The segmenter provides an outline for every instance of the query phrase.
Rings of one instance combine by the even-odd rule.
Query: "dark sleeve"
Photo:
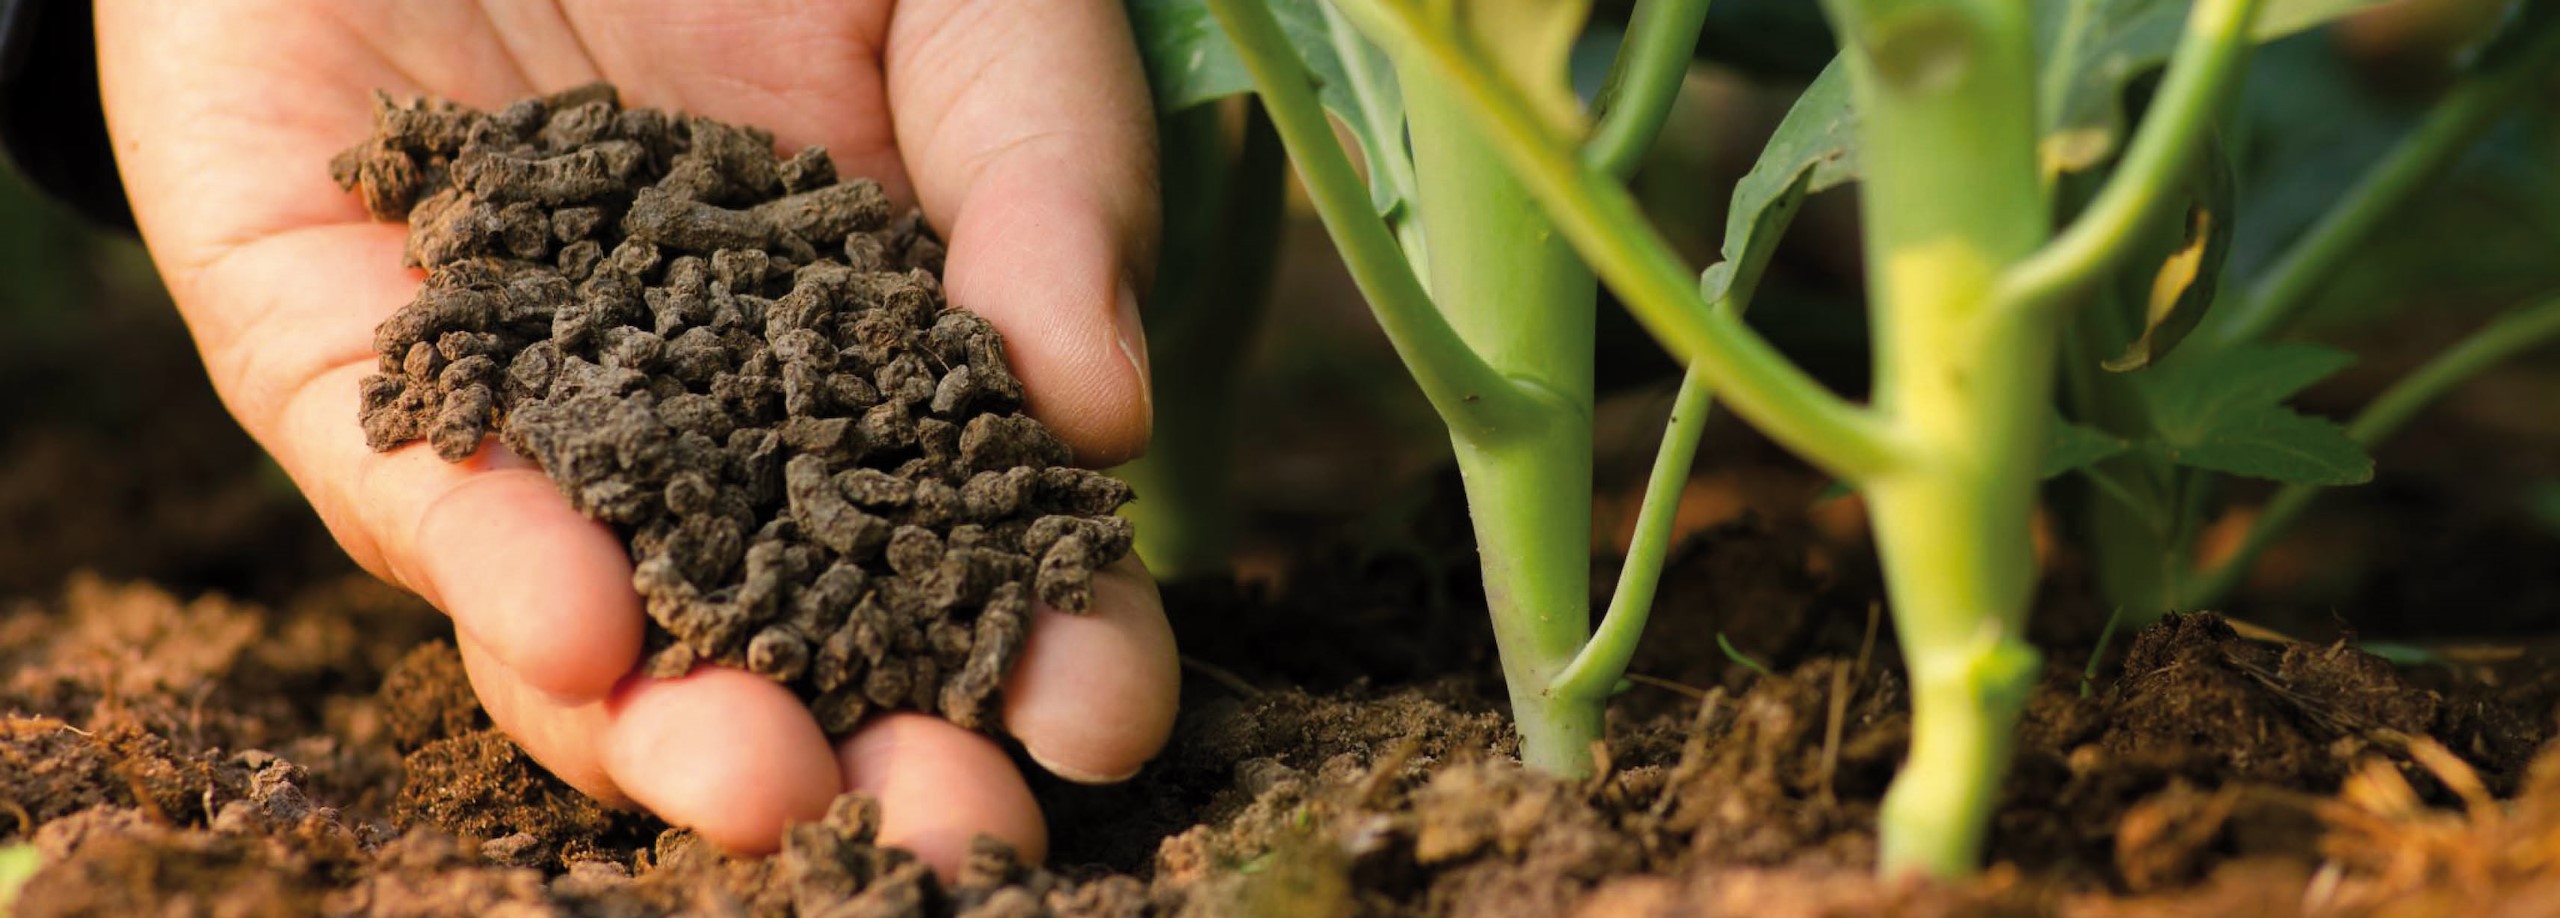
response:
[[[97,79],[91,4],[86,0],[0,0],[0,149],[31,184],[99,225],[131,232],[134,226],[107,134]]]

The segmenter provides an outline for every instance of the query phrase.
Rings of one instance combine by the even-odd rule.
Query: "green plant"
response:
[[[2089,483],[2076,515],[2106,595],[2136,628],[2171,610],[2211,607],[2226,598],[2255,561],[2324,487],[2364,482],[2373,472],[2365,451],[2397,431],[2425,405],[2501,360],[2560,335],[2560,298],[2527,304],[2490,321],[2396,384],[2344,426],[2295,413],[2281,403],[2352,361],[2347,353],[2307,343],[2279,341],[2324,293],[2332,278],[2422,192],[2439,183],[2468,150],[2560,68],[2560,6],[2516,2],[2503,26],[2467,58],[2456,81],[2410,132],[2349,184],[2317,218],[2253,276],[2232,276],[2217,240],[2228,233],[2234,205],[2227,181],[2199,183],[2180,221],[2212,229],[2163,234],[2160,245],[2179,254],[2141,263],[2101,289],[2100,304],[2081,315],[2067,342],[2065,409],[2078,450],[2071,464]],[[2226,476],[2272,479],[2283,486],[2250,522],[2237,550],[2205,567],[2195,543]],[[2216,144],[2196,170],[2217,176],[2229,172],[2228,151]]]
[[[2023,630],[2037,575],[2029,522],[2044,479],[2077,469],[2102,486],[2121,485],[2110,463],[2138,457],[2133,435],[2055,421],[2059,395],[2084,408],[2109,404],[2082,359],[2107,356],[2148,383],[2144,435],[2205,430],[2203,441],[2173,443],[2172,464],[2220,449],[2237,466],[2329,432],[2278,406],[2327,364],[2312,355],[2179,372],[2165,356],[2209,299],[2226,217],[2216,129],[2253,46],[2364,5],[2333,0],[1823,0],[1842,53],[1803,94],[1734,194],[1720,263],[1696,273],[1655,232],[1623,184],[1659,127],[1698,38],[1703,0],[1640,0],[1605,88],[1585,106],[1567,87],[1565,57],[1588,12],[1582,3],[1529,0],[1140,0],[1132,5],[1158,81],[1196,100],[1254,90],[1385,333],[1449,428],[1475,520],[1487,591],[1526,765],[1579,775],[1647,616],[1678,494],[1712,397],[1865,498],[1913,697],[1913,743],[1881,812],[1882,870],[1954,876],[1976,867],[2019,712],[2042,667]],[[1617,591],[1595,629],[1588,606],[1594,281],[1605,284],[1687,368]],[[1875,382],[1863,404],[1829,391],[1759,338],[1742,317],[1779,238],[1808,194],[1859,181]],[[2099,339],[2088,316],[2118,314],[2112,282],[2131,271],[2167,291],[2142,302],[2146,333]],[[2119,100],[2163,60],[2168,64],[2133,130]],[[2319,459],[2362,471],[2363,456],[2341,433]],[[1367,166],[1365,181],[1334,132],[1338,123]]]

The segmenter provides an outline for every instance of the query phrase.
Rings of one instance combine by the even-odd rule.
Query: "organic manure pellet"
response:
[[[780,157],[768,132],[620,103],[611,86],[593,85],[484,112],[449,103],[378,98],[374,135],[332,162],[333,175],[379,219],[408,221],[407,262],[428,272],[417,298],[377,328],[378,372],[362,381],[361,429],[376,451],[424,440],[450,462],[473,456],[491,433],[541,466],[575,508],[626,538],[649,622],[645,673],[670,677],[705,663],[749,669],[794,688],[830,734],[844,734],[875,709],[916,709],[991,731],[997,690],[1026,639],[1035,601],[1078,613],[1092,604],[1091,576],[1128,553],[1132,532],[1113,512],[1132,496],[1119,481],[1068,466],[1069,451],[1029,415],[999,334],[981,318],[947,304],[938,278],[944,249],[916,213],[896,214],[876,182],[840,178],[820,147]]]

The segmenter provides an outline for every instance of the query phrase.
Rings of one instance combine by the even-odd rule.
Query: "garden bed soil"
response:
[[[1872,816],[1907,733],[1888,634],[1871,639],[1855,576],[1815,577],[1803,562],[1828,550],[1812,535],[1740,522],[1694,536],[1666,590],[1661,645],[1719,632],[1784,667],[1767,676],[1713,649],[1649,646],[1595,778],[1568,782],[1524,773],[1512,760],[1486,644],[1468,609],[1413,601],[1410,577],[1319,584],[1327,572],[1362,574],[1347,559],[1300,573],[1288,593],[1195,585],[1168,593],[1192,660],[1186,710],[1170,749],[1130,784],[1100,789],[1041,783],[1055,838],[1048,866],[1023,865],[990,844],[948,885],[899,852],[871,846],[872,810],[848,796],[823,823],[795,828],[781,856],[739,861],[642,815],[604,810],[551,779],[486,723],[431,610],[356,574],[326,581],[273,608],[79,576],[56,597],[17,600],[0,631],[8,728],[0,738],[0,811],[45,860],[18,903],[19,913],[652,914],[656,912],[1031,915],[2221,914],[2360,913],[2387,902],[2419,909],[2560,902],[2547,836],[2560,831],[2560,758],[2537,760],[2557,688],[2525,663],[2406,672],[2344,645],[2253,642],[2208,615],[2180,618],[2142,632],[2086,698],[2071,667],[2055,665],[2033,701],[1984,878],[1958,885],[1874,881]],[[1379,666],[1391,679],[1347,678],[1330,652],[1389,624],[1436,618],[1455,641]]]

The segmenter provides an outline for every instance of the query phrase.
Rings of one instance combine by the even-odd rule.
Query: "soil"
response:
[[[1112,513],[1131,496],[1118,480],[1068,466],[1069,450],[1028,414],[998,333],[978,316],[947,305],[938,279],[943,249],[916,213],[897,218],[876,182],[839,178],[823,147],[779,156],[768,132],[621,104],[612,87],[597,83],[485,113],[445,102],[378,100],[374,135],[338,157],[332,171],[379,218],[409,221],[408,262],[428,272],[419,295],[376,330],[379,372],[364,380],[361,422],[370,446],[385,451],[424,439],[449,462],[470,458],[493,433],[544,469],[576,509],[626,535],[650,623],[645,673],[671,678],[702,662],[749,669],[796,689],[830,734],[848,733],[871,710],[914,708],[993,732],[999,685],[1025,643],[1034,601],[1074,613],[1089,609],[1092,573],[1129,553],[1130,526]]]
[[[990,843],[949,883],[875,839],[876,809],[851,795],[768,859],[735,859],[644,815],[599,808],[545,774],[490,726],[463,682],[446,621],[414,600],[303,549],[326,535],[220,417],[199,375],[125,372],[186,351],[182,329],[158,319],[102,317],[97,378],[0,365],[0,385],[21,392],[139,392],[147,413],[17,419],[0,487],[14,526],[0,556],[108,568],[32,586],[36,561],[10,566],[0,635],[0,855],[32,847],[41,864],[14,902],[15,914],[984,915],[2544,915],[2560,908],[2560,752],[2548,751],[2560,700],[2543,609],[2517,598],[2484,609],[2410,593],[2439,554],[2394,554],[2337,534],[2436,531],[2444,503],[2404,495],[2478,489],[2474,466],[2427,457],[2495,454],[2513,429],[2434,419],[2423,453],[2382,457],[2407,473],[2397,491],[2337,503],[2304,543],[2362,545],[2342,579],[2391,589],[2361,598],[2397,636],[2518,636],[2441,648],[2437,663],[2398,668],[2338,640],[2364,612],[2287,623],[2314,643],[2253,639],[2213,615],[2181,616],[2117,641],[2094,681],[2078,671],[2099,630],[2072,558],[2057,556],[2038,633],[2052,660],[2029,709],[1981,878],[1955,885],[1873,879],[1875,806],[1908,737],[1903,685],[1853,499],[1801,511],[1824,482],[1721,427],[1691,499],[1712,508],[1675,553],[1631,689],[1616,700],[1601,774],[1566,782],[1519,769],[1452,475],[1399,483],[1410,500],[1358,524],[1282,516],[1296,543],[1263,552],[1246,580],[1168,585],[1167,602],[1187,658],[1186,705],[1169,749],[1126,785],[1089,788],[1034,778],[1053,831],[1050,863],[1030,866]],[[47,442],[114,459],[149,433],[197,446],[186,459],[46,460]],[[2515,533],[2507,552],[2548,545],[2549,534]]]

